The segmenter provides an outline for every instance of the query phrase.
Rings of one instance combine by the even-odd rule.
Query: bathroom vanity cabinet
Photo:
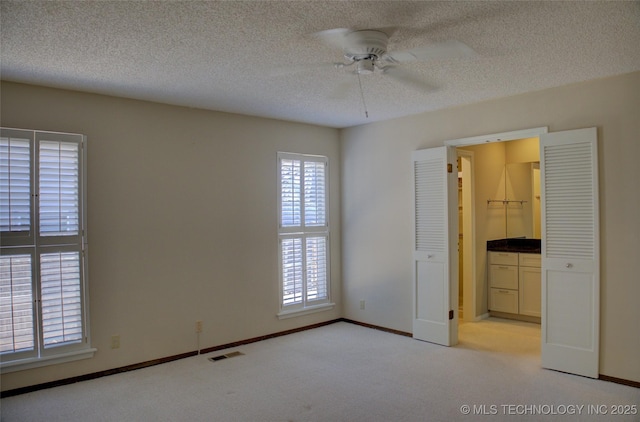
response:
[[[541,255],[536,253],[488,251],[489,310],[493,312],[505,313],[514,316],[540,317],[541,313]]]

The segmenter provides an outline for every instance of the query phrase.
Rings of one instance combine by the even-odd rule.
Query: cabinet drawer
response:
[[[520,266],[541,268],[541,256],[540,254],[536,254],[520,253],[519,256],[519,264]]]
[[[511,289],[518,290],[518,266],[502,265],[489,265],[489,275],[490,287],[496,288]]]
[[[518,266],[518,253],[497,252],[493,252],[489,251],[489,264],[504,265],[511,265]]]
[[[489,307],[491,311],[495,311],[502,312],[518,314],[518,291],[514,290],[491,288],[490,291],[490,300]]]

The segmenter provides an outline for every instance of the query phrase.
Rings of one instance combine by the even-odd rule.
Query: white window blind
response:
[[[16,138],[8,136],[1,136],[0,141],[0,228],[3,235],[13,232],[29,232],[31,228],[31,140]]]
[[[303,286],[303,269],[302,238],[288,238],[282,240],[281,244],[282,252],[282,290],[283,288],[282,298],[283,305],[288,305],[302,302]]]
[[[301,205],[300,201],[301,195],[301,174],[300,169],[301,163],[299,160],[285,159],[280,160],[281,188],[281,227],[291,227],[300,226],[301,222]]]
[[[40,232],[41,236],[62,235],[77,235],[79,228],[79,163],[78,144],[66,142],[39,141],[39,208]]]
[[[329,228],[327,207],[328,203],[328,162],[326,157],[284,153],[278,153],[279,169],[279,218],[281,309],[302,309],[329,302]]]
[[[45,347],[61,343],[79,341],[82,337],[82,314],[80,274],[80,254],[76,252],[57,252],[40,255],[41,269],[41,289],[43,337]]]
[[[32,350],[34,346],[34,331],[32,277],[32,265],[31,254],[17,254],[10,256],[0,256],[0,303],[0,353],[15,352],[26,350]]]
[[[308,237],[306,240],[306,283],[307,281],[306,295],[307,301],[326,299],[327,297],[327,237]]]
[[[309,161],[304,162],[304,204],[305,226],[324,226],[326,223],[326,191],[325,166],[325,162]]]
[[[2,199],[1,234],[8,237],[9,242],[2,241],[0,267],[0,352],[2,356],[2,370],[15,366],[13,362],[28,360],[28,364],[39,361],[50,361],[57,356],[81,355],[83,350],[89,350],[88,325],[85,303],[86,281],[85,277],[86,235],[83,211],[84,136],[78,135],[2,128],[1,149],[2,181],[0,194]],[[13,236],[21,230],[35,231],[35,235]]]

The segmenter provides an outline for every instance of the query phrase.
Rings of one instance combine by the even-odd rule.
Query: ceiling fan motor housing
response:
[[[386,52],[388,40],[388,35],[380,31],[371,30],[352,31],[345,36],[344,51],[345,58],[351,61],[358,61],[367,59],[372,60],[379,59]]]

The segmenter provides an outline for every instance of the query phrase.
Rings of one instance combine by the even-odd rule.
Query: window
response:
[[[328,157],[283,153],[278,153],[279,195],[278,199],[279,217],[279,256],[280,278],[280,318],[331,308],[329,285],[329,232],[328,209]]]
[[[84,212],[84,151],[85,137],[80,135],[2,128],[0,140],[0,353],[2,372],[6,372],[92,356],[94,350],[89,348],[86,294],[86,236]]]

